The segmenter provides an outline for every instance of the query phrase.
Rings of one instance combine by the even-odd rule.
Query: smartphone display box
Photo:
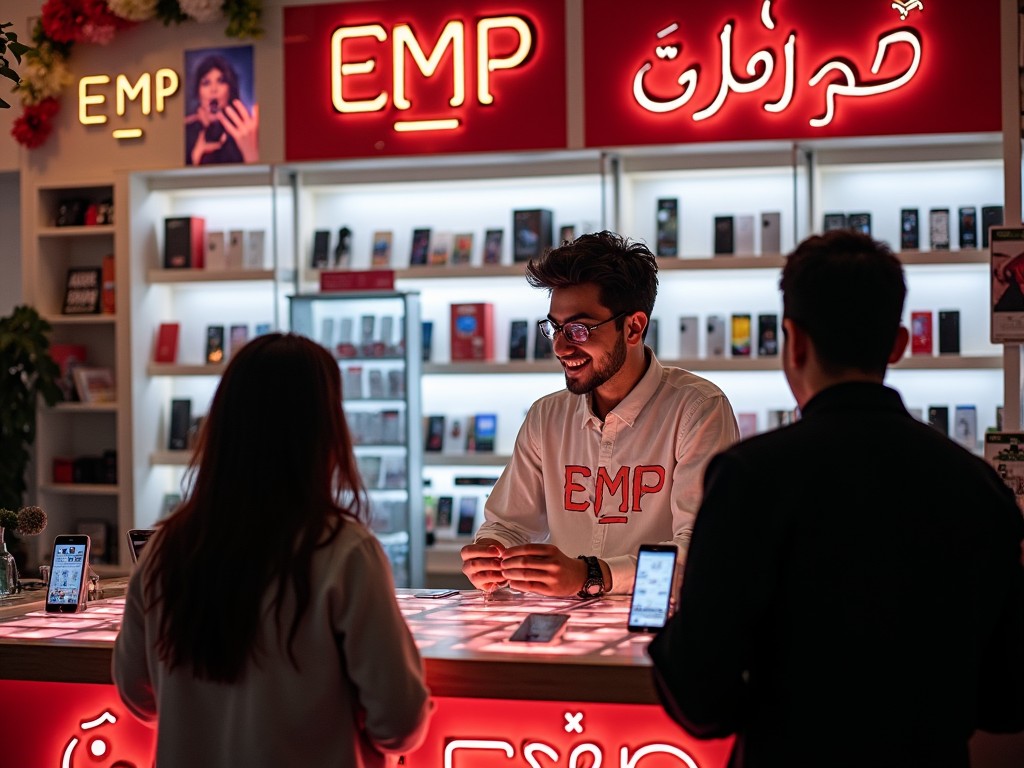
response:
[[[929,212],[929,239],[931,250],[948,250],[950,247],[950,211],[946,208],[941,209],[931,209]]]
[[[346,226],[339,229],[338,238],[335,246],[333,266],[339,268],[347,268],[351,267],[352,233],[351,229]]]
[[[742,214],[736,216],[734,221],[735,225],[734,234],[734,249],[735,253],[743,255],[752,255],[755,253],[754,242],[754,216],[749,214]]]
[[[494,332],[493,325],[494,309],[493,304],[485,302],[477,303],[458,303],[450,305],[450,349],[452,361],[489,361],[494,359]]]
[[[512,320],[510,328],[509,357],[510,360],[526,360],[528,356],[529,325],[527,320]]]
[[[977,409],[975,405],[956,405],[954,409],[953,426],[953,439],[967,449],[973,451],[977,448],[978,441],[977,424]]]
[[[731,315],[731,352],[733,357],[750,357],[751,353],[751,315],[739,313]]]
[[[977,218],[977,209],[973,206],[963,206],[958,209],[959,233],[959,247],[962,249],[975,249],[978,247]]]
[[[476,517],[479,501],[479,497],[475,496],[464,496],[459,499],[458,515],[456,522],[456,535],[460,537],[472,537],[476,527]]]
[[[409,264],[412,266],[427,264],[430,245],[431,232],[430,228],[417,228],[413,230]]]
[[[777,356],[779,351],[778,336],[778,318],[777,314],[771,313],[758,315],[758,357],[768,357]]]
[[[154,353],[154,362],[161,363],[173,363],[177,361],[180,330],[180,324],[175,322],[160,323],[157,332]]]
[[[656,632],[664,626],[670,616],[674,593],[676,562],[678,551],[676,546],[671,544],[643,544],[638,548],[634,585],[629,611],[627,627],[630,632]]]
[[[311,260],[311,264],[312,268],[317,269],[327,268],[329,265],[329,256],[330,232],[326,230],[318,230],[314,232],[313,252]]]
[[[900,244],[901,250],[919,250],[919,210],[906,208],[901,210],[900,215],[901,228],[900,231]]]
[[[756,412],[744,412],[740,411],[735,413],[740,435],[740,440],[745,439],[758,433],[758,420]]]
[[[373,235],[371,255],[371,266],[378,267],[386,267],[390,266],[391,260],[393,233],[390,231],[376,231]]]
[[[90,536],[82,534],[56,535],[52,552],[50,578],[47,590],[45,613],[76,613],[85,609],[87,601],[88,568],[91,546]]]
[[[940,310],[938,314],[938,354],[960,354],[960,314],[958,310]]]
[[[206,241],[205,218],[196,216],[185,216],[181,217],[168,217],[164,219],[164,268],[171,269],[203,268],[205,263]]]
[[[861,212],[857,213],[852,213],[847,216],[847,228],[859,233],[871,236],[872,232],[871,218],[871,214],[867,212]]]
[[[732,216],[714,216],[713,244],[713,251],[714,255],[732,255],[734,252],[734,220]]]
[[[115,262],[113,254],[107,254],[102,258],[101,267],[102,278],[101,285],[101,309],[103,314],[114,314],[116,311],[116,293]]]
[[[473,233],[456,233],[454,237],[451,255],[451,263],[454,265],[466,265],[471,264],[473,244]]]
[[[421,351],[422,361],[429,362],[432,358],[433,332],[433,321],[421,321]]]
[[[425,451],[430,452],[441,452],[444,444],[446,419],[444,415],[429,415],[424,419],[426,420],[425,435]]]
[[[244,230],[229,230],[226,235],[225,246],[225,268],[229,270],[242,270],[244,262],[245,236]]]
[[[724,316],[714,314],[707,317],[707,356],[713,358],[726,357],[726,324]]]
[[[825,212],[823,219],[823,232],[847,228],[847,218],[845,213],[833,212]]]
[[[170,408],[170,413],[168,446],[169,450],[186,450],[188,446],[188,435],[191,424],[191,399],[171,399]]]
[[[645,330],[644,341],[645,345],[651,348],[657,356],[659,345],[659,324],[658,319],[651,317]]]
[[[438,496],[435,526],[435,530],[438,535],[450,537],[452,533],[454,498],[451,496]]]
[[[684,360],[699,359],[699,346],[700,324],[698,316],[681,316],[679,319],[679,332],[680,336],[679,351],[679,357]]]
[[[981,226],[982,248],[988,248],[989,244],[989,228],[993,226],[1001,226],[1004,220],[1003,215],[1003,208],[1000,204],[995,206],[983,206],[981,209]]]
[[[911,311],[911,355],[933,355],[933,315],[931,311]]]
[[[243,266],[244,269],[258,270],[264,269],[265,265],[265,249],[266,235],[264,230],[249,230],[244,233]]]
[[[513,257],[515,262],[524,262],[540,256],[553,245],[553,216],[552,211],[545,209],[513,210]]]
[[[207,363],[216,364],[224,362],[225,346],[225,327],[222,325],[212,325],[207,326],[206,339],[206,356],[205,358]]]
[[[560,245],[564,243],[572,243],[576,238],[576,226],[571,224],[569,225],[564,225],[559,228],[558,243]]]
[[[761,243],[760,252],[763,254],[781,254],[781,213],[777,212],[766,212],[761,214]]]
[[[502,260],[503,237],[504,233],[504,229],[486,229],[485,234],[482,260],[484,264],[500,264]]]
[[[467,447],[469,451],[480,453],[493,453],[495,449],[497,414],[487,413],[485,414],[476,414],[473,418],[472,430],[468,439]]]
[[[470,428],[468,417],[460,416],[448,416],[443,442],[443,452],[446,454],[457,455],[466,453]]]
[[[234,356],[249,339],[249,330],[248,325],[242,324],[235,324],[230,326],[229,334],[230,356]]]
[[[937,429],[943,434],[949,435],[949,411],[948,406],[929,406],[927,410],[927,420],[930,425]]]
[[[439,231],[434,233],[432,237],[428,254],[428,264],[438,266],[442,266],[448,264],[450,260],[453,246],[453,233],[448,231]]]
[[[656,255],[660,257],[675,257],[679,255],[678,238],[678,218],[679,202],[677,198],[663,198],[657,200],[656,219]]]

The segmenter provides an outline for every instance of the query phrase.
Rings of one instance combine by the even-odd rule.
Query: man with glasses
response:
[[[548,289],[551,309],[540,328],[551,341],[566,378],[566,389],[541,398],[531,408],[518,435],[512,457],[485,504],[485,522],[477,532],[474,543],[462,549],[463,571],[475,587],[490,593],[501,587],[551,596],[597,597],[606,592],[621,594],[632,592],[637,548],[643,543],[675,543],[683,559],[700,499],[704,469],[712,456],[738,440],[739,433],[732,407],[719,387],[682,369],[663,367],[644,342],[657,292],[657,263],[648,247],[608,232],[584,235],[527,263],[527,281],[534,287]]]

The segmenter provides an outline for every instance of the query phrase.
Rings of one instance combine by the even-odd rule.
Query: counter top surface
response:
[[[614,700],[635,703],[652,703],[657,700],[650,681],[650,663],[646,653],[649,635],[631,633],[625,628],[630,598],[614,596],[591,600],[516,595],[509,599],[487,598],[479,591],[461,591],[450,597],[431,599],[416,598],[417,590],[397,590],[398,604],[423,656],[431,689],[436,695],[523,698],[559,698],[600,701]],[[110,656],[124,610],[123,596],[98,599],[79,614],[48,615],[37,602],[0,615],[0,679],[110,683]],[[507,639],[529,613],[566,613],[569,617],[563,639],[550,644],[511,642]]]

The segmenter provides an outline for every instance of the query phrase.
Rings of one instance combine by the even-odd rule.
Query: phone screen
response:
[[[130,546],[131,557],[133,562],[137,562],[145,545],[154,532],[152,529],[134,529],[129,531],[127,535]]]
[[[566,623],[570,617],[566,614],[529,614],[509,638],[512,642],[549,643],[556,639],[564,632]]]
[[[638,553],[636,574],[628,621],[628,631],[647,632],[657,631],[664,626],[669,616],[677,551],[674,545],[642,545]]]
[[[80,604],[84,602],[84,586],[88,562],[89,540],[87,536],[58,536],[55,541],[47,597],[46,610],[53,612],[75,612]]]

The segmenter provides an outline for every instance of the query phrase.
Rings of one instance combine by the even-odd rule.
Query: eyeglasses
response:
[[[622,312],[612,317],[593,325],[588,325],[578,322],[569,322],[561,325],[549,319],[545,319],[538,322],[538,326],[543,335],[550,340],[554,340],[556,335],[560,330],[568,342],[575,344],[582,344],[588,341],[591,332],[601,326],[618,319],[628,313]]]

